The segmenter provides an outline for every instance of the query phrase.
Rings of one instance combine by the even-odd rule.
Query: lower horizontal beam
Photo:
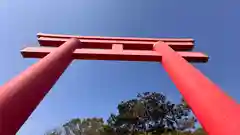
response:
[[[113,60],[132,61],[154,61],[158,62],[161,61],[161,54],[158,53],[154,51],[147,51],[139,50],[141,51],[135,50],[129,50],[117,51],[117,52],[110,49],[76,49],[73,53],[73,58],[76,59],[96,60]],[[26,58],[42,58],[57,48],[54,47],[28,47],[21,50],[21,54]],[[177,52],[185,59],[190,62],[207,62],[208,60],[208,56],[202,53],[198,52]]]

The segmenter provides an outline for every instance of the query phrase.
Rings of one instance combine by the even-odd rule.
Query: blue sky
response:
[[[239,79],[240,79],[239,46],[240,16],[239,1],[235,0],[129,0],[43,0],[39,1],[23,0],[1,0],[0,3],[0,39],[1,43],[0,48],[0,84],[3,84],[37,61],[36,59],[23,59],[20,54],[19,50],[27,46],[35,46],[37,42],[36,37],[36,32],[101,36],[121,36],[144,37],[193,37],[196,41],[196,46],[195,51],[201,51],[207,53],[210,57],[208,64],[196,64],[196,67],[223,89],[238,102],[240,102]],[[88,61],[82,60],[73,62],[54,87],[34,112],[18,133],[20,135],[41,135],[46,131],[62,124],[72,118],[81,117],[92,117],[96,116],[106,118],[112,112],[116,112],[117,105],[120,101],[132,98],[139,92],[149,91],[164,92],[173,102],[178,102],[181,96],[159,63],[137,62],[101,61]]]

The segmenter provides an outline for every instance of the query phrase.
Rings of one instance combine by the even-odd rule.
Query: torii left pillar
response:
[[[81,47],[81,42],[77,39],[70,39],[57,49],[26,70],[18,76],[4,85],[0,89],[0,135],[14,135],[24,123],[37,106],[48,92],[71,62],[73,60],[72,53],[75,49]]]

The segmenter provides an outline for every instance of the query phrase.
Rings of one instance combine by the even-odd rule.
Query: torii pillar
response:
[[[228,96],[217,86],[206,77],[198,70],[192,66],[189,62],[206,62],[209,58],[205,55],[198,52],[185,52],[193,49],[193,40],[189,39],[164,39],[142,38],[123,38],[101,37],[88,37],[64,35],[42,34],[38,34],[38,39],[41,46],[55,46],[53,47],[29,47],[22,50],[21,52],[24,57],[41,58],[41,60],[7,83],[0,88],[0,135],[14,135],[18,131],[44,97],[49,91],[73,59],[86,59],[109,60],[149,61],[157,61],[161,62],[163,66],[187,102],[202,125],[209,135],[240,135],[240,113],[239,106],[232,98]]]

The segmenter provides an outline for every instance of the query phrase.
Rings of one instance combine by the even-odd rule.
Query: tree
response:
[[[54,129],[50,131],[49,130],[46,134],[45,132],[45,135],[62,135],[62,131],[58,129]]]
[[[207,135],[201,128],[194,131],[194,126],[197,120],[191,115],[191,111],[189,107],[183,99],[182,99],[180,104],[175,104],[167,100],[166,96],[160,93],[152,92],[145,92],[137,95],[137,97],[129,100],[120,102],[117,107],[119,113],[115,114],[111,114],[106,123],[100,118],[73,119],[62,126],[45,134],[48,135]]]
[[[104,123],[103,119],[101,118],[91,118],[83,119],[83,120],[76,118],[78,119],[73,119],[65,124],[61,127],[53,130],[47,133],[46,135],[99,135],[102,133],[100,133],[103,127]]]
[[[194,135],[207,135],[207,134],[202,128],[198,128],[198,129],[194,131]]]
[[[159,93],[153,92],[146,92],[141,94],[138,94],[136,98],[126,101],[122,101],[118,106],[118,114],[111,114],[108,120],[108,124],[119,134],[129,134],[133,135],[137,133],[151,132],[153,134],[160,134],[165,132],[176,131],[185,131],[194,128],[195,123],[196,119],[190,115],[191,109],[183,102],[179,104],[174,104],[167,100],[165,95]]]

